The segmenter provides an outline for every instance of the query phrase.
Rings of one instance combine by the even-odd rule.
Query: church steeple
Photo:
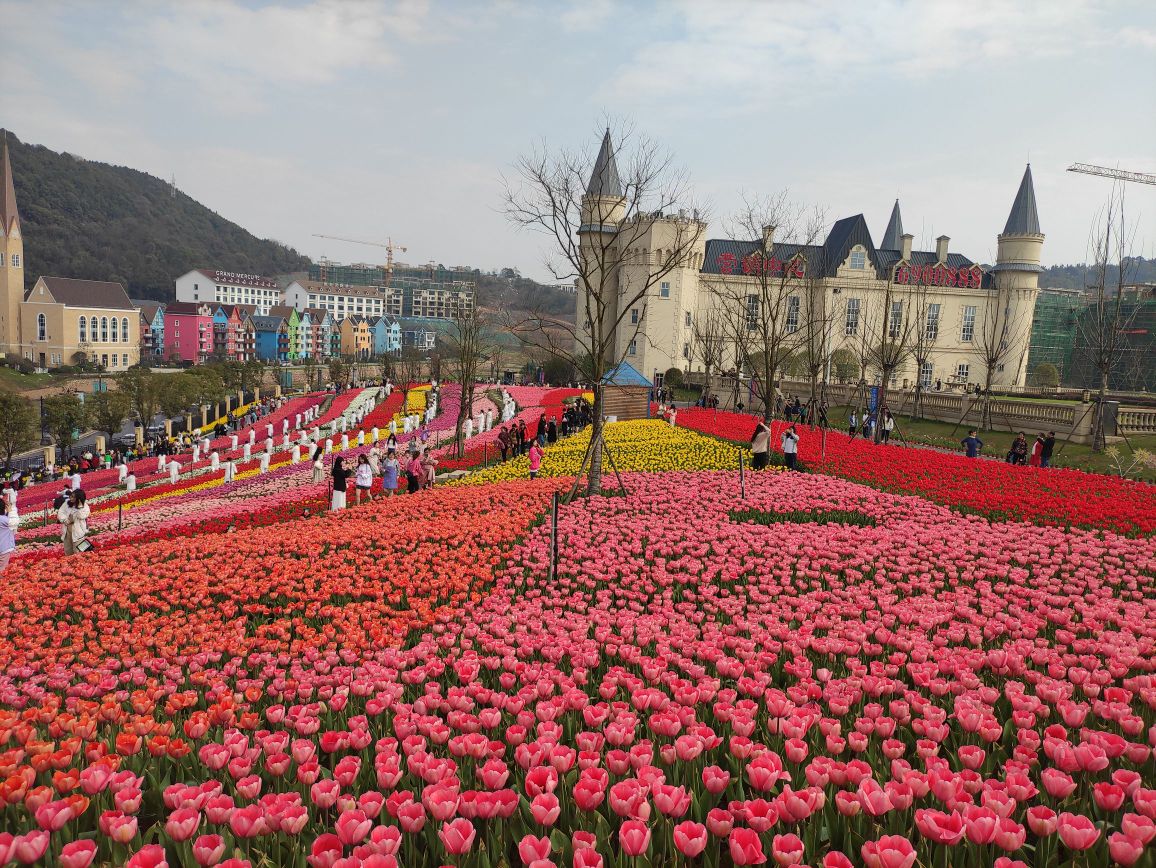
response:
[[[0,131],[3,138],[2,149],[0,156],[0,229],[5,236],[11,232],[14,221],[19,226],[19,217],[10,160],[7,136],[7,131]]]
[[[610,130],[606,129],[586,191],[587,195],[618,199],[623,196],[622,187],[617,168],[612,145]]]
[[[3,141],[0,145],[0,353],[21,353],[20,329],[20,308],[24,298],[24,264],[22,232],[16,198],[6,131],[0,131]]]
[[[879,250],[901,250],[901,239],[904,233],[898,197],[895,202],[886,228],[879,246]]]
[[[1006,223],[1003,235],[1042,235],[1040,228],[1030,162],[1026,168]]]

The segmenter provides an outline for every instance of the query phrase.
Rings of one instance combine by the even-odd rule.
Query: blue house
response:
[[[400,323],[395,317],[383,316],[371,320],[370,329],[373,339],[373,355],[399,354],[402,346],[402,335]]]
[[[283,318],[271,316],[257,316],[252,317],[255,335],[256,351],[258,358],[265,361],[280,362],[288,360],[288,328]]]

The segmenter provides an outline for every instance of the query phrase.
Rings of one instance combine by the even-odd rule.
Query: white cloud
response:
[[[960,0],[885,0],[881,2],[846,3],[839,0],[784,0],[756,3],[745,0],[717,0],[711,3],[683,0],[676,9],[682,33],[678,38],[648,42],[633,55],[614,82],[614,92],[639,101],[660,97],[694,97],[720,88],[745,89],[747,104],[782,100],[785,94],[837,84],[842,76],[864,73],[915,77],[997,60],[1016,60],[1086,49],[1104,39],[1096,23],[1097,12],[1081,0],[1048,0],[1020,3]]]
[[[614,11],[614,6],[611,0],[572,0],[569,8],[561,15],[560,20],[564,29],[571,32],[592,31],[604,24],[609,20]]]

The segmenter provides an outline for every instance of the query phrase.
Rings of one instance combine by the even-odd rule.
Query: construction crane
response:
[[[354,239],[345,237],[314,233],[312,236],[332,240],[336,240],[348,243],[385,248],[387,252],[387,260],[385,265],[379,265],[383,272],[384,285],[389,286],[392,275],[395,251],[406,252],[408,247],[395,245],[388,236],[386,243]]]
[[[1075,163],[1068,167],[1067,171],[1077,173],[1106,177],[1121,181],[1156,185],[1156,175],[1122,170],[1080,163]]]

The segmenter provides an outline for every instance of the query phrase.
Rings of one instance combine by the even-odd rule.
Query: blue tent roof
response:
[[[604,375],[602,382],[605,385],[654,388],[652,383],[627,362],[624,361]]]

